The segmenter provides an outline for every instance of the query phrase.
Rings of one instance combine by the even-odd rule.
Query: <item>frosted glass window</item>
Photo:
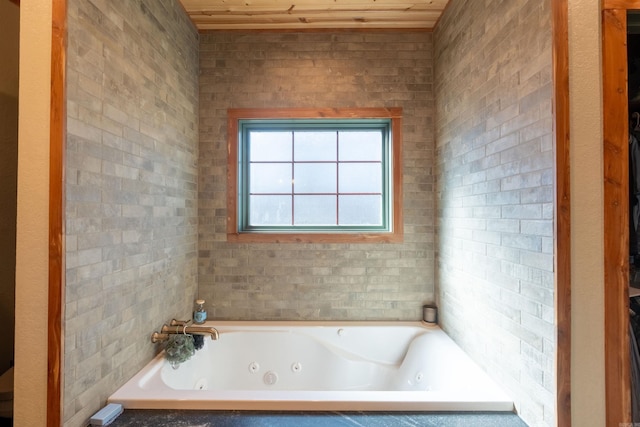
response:
[[[339,193],[381,193],[382,183],[382,163],[342,163],[339,167],[340,184],[339,189]]]
[[[363,161],[367,160],[372,161],[382,161],[383,149],[383,134],[379,132],[344,131],[339,133],[340,146],[339,155],[341,161]]]
[[[336,193],[337,186],[336,163],[295,163],[294,190],[295,194],[306,193]]]
[[[295,225],[307,225],[320,226],[329,224],[336,225],[336,196],[295,196],[294,201]]]
[[[252,163],[250,166],[250,191],[252,194],[271,193],[290,193],[292,185],[291,163]]]
[[[391,149],[391,119],[317,119],[299,120],[239,120],[238,161],[238,226],[240,232],[324,232],[335,233],[390,230],[392,173],[390,158]]]
[[[292,154],[292,132],[279,132],[257,131],[251,133],[250,143],[249,145],[250,161],[290,161]]]
[[[335,131],[301,131],[295,133],[295,143],[294,148],[296,161],[335,161],[337,157],[337,140]]]
[[[382,219],[382,196],[355,195],[353,196],[340,196],[339,201],[341,207],[339,217],[339,223],[345,225],[375,225],[380,223]]]
[[[287,196],[261,195],[255,195],[250,197],[250,203],[253,208],[250,213],[250,224],[254,225],[258,224],[276,226],[284,226],[291,225],[292,221],[292,202],[291,197]]]

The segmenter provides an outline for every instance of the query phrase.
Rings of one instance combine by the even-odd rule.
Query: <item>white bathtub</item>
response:
[[[219,341],[205,337],[205,346],[190,359],[175,369],[160,354],[107,400],[111,403],[121,403],[125,408],[148,409],[303,410],[422,411],[512,411],[514,407],[511,399],[438,327],[416,322],[240,322],[221,321],[206,323],[219,331]]]

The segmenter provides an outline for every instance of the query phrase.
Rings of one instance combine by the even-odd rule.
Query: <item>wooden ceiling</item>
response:
[[[368,28],[375,29],[432,29],[446,6],[448,0],[180,0],[191,19],[200,31],[211,30],[227,30],[340,29]]]

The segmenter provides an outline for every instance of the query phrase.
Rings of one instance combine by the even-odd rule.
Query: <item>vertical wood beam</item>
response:
[[[631,422],[630,358],[628,329],[629,317],[628,282],[629,278],[628,193],[628,127],[627,54],[626,48],[627,36],[627,11],[623,9],[603,10],[603,88],[604,212],[604,254],[605,352],[606,421],[609,427]]]
[[[50,132],[49,235],[48,333],[47,366],[47,427],[57,427],[63,424],[63,364],[64,276],[65,271],[64,250],[64,156],[66,125],[65,77],[67,32],[66,23],[66,0],[53,0],[52,15],[51,89],[50,108]]]
[[[555,299],[556,349],[555,371],[556,379],[556,426],[571,427],[571,270],[570,171],[570,137],[568,31],[568,0],[552,0],[553,73],[554,94],[553,98],[554,114],[555,196],[555,231]]]

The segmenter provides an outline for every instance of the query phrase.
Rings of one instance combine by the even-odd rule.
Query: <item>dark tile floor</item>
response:
[[[319,426],[340,427],[525,427],[527,426],[515,413],[477,412],[445,413],[391,412],[264,412],[228,411],[187,411],[165,410],[124,410],[126,411],[109,426],[116,427],[144,427],[151,426],[174,427],[315,427]]]

